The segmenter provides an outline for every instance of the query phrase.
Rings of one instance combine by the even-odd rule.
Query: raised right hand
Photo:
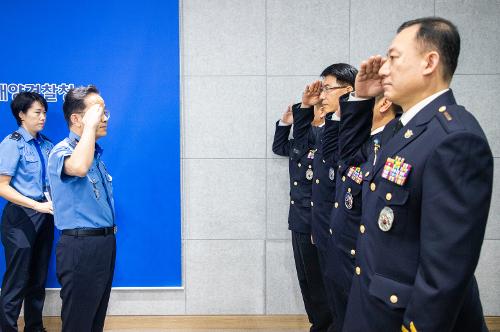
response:
[[[88,109],[83,117],[82,121],[85,127],[90,127],[96,129],[99,125],[102,120],[102,119],[104,112],[104,108],[102,105],[98,104],[94,104]]]
[[[306,86],[304,91],[302,95],[302,101],[301,108],[308,108],[313,106],[319,103],[320,101],[320,96],[322,88],[322,82],[318,80]]]
[[[386,60],[379,55],[375,56],[372,56],[368,59],[362,62],[360,66],[360,69],[356,77],[355,84],[355,93],[356,97],[365,98],[369,98],[377,96],[383,93],[383,87],[381,81],[381,77],[379,74],[379,70]]]
[[[281,121],[286,124],[289,125],[293,124],[293,118],[292,105],[289,105],[287,108],[287,109],[283,114],[281,118]]]
[[[53,206],[52,202],[46,202],[40,203],[42,202],[36,202],[34,206],[33,205],[33,209],[37,211],[37,212],[49,214],[53,214]]]

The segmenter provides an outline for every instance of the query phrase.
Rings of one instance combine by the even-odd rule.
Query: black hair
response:
[[[48,108],[47,102],[43,96],[35,92],[21,92],[15,96],[10,105],[12,113],[15,118],[18,125],[20,126],[22,123],[19,113],[21,112],[25,114],[32,106],[34,102],[39,102],[44,108],[47,112]]]
[[[348,64],[342,63],[337,63],[331,65],[324,69],[320,76],[323,77],[330,76],[334,76],[340,84],[346,85],[350,86],[354,88],[355,79],[358,72],[356,68]]]
[[[390,109],[396,116],[401,116],[399,115],[403,114],[403,112],[402,107],[394,103],[392,103]]]
[[[79,113],[83,111],[86,107],[84,100],[88,95],[94,93],[99,95],[99,90],[93,85],[89,85],[85,87],[82,86],[70,89],[66,95],[63,105],[63,109],[64,117],[68,125],[71,126],[71,122],[70,118],[72,114]]]
[[[405,22],[397,30],[398,33],[407,28],[414,25],[419,25],[419,29],[416,34],[417,41],[421,42],[423,47],[433,49],[434,47],[439,54],[443,64],[443,78],[448,81],[450,81],[457,67],[460,50],[460,36],[457,28],[452,22],[440,17],[426,17]]]

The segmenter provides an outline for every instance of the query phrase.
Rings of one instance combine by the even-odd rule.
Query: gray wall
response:
[[[287,223],[288,194],[287,161],[272,154],[271,145],[275,122],[288,104],[299,97],[304,85],[317,77],[324,67],[335,62],[348,62],[357,66],[363,58],[376,53],[384,54],[399,24],[408,19],[436,14],[450,19],[458,25],[462,36],[462,54],[453,85],[458,101],[476,115],[487,134],[497,163],[500,156],[500,123],[497,109],[500,102],[500,71],[497,66],[500,55],[500,44],[498,40],[500,9],[500,1],[377,0],[182,0],[181,4],[183,105],[182,112],[182,145],[184,290],[113,290],[109,314],[292,314],[304,312],[297,284]],[[500,171],[498,166],[495,172],[495,190],[487,233],[477,274],[486,315],[500,315],[500,230],[499,217]],[[48,298],[47,314],[58,315],[60,305],[57,292],[51,291]]]

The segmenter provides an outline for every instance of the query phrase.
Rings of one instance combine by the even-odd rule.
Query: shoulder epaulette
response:
[[[46,136],[40,133],[40,136],[45,140],[52,143],[52,141]]]
[[[450,105],[444,106],[439,107],[437,117],[442,125],[448,133],[453,132],[459,130],[463,130],[464,128],[463,124],[461,120],[460,113],[465,111],[464,106],[454,105]]]
[[[16,131],[14,131],[10,136],[9,138],[13,140],[19,141],[21,139],[22,135]]]

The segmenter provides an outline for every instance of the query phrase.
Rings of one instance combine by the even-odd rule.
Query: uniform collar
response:
[[[17,131],[23,138],[26,142],[28,142],[35,139],[24,127],[20,126]]]
[[[80,136],[75,133],[74,132],[70,130],[69,135],[69,139],[77,142],[80,140]]]
[[[385,125],[380,127],[379,127],[371,131],[370,137],[371,136],[375,135],[383,131],[385,127]]]
[[[404,126],[419,112],[437,98],[441,95],[449,91],[450,90],[449,88],[440,91],[422,100],[413,106],[401,115],[400,120]]]
[[[81,137],[72,131],[70,130],[69,136],[70,146],[71,144],[74,149],[76,147],[76,143],[79,142],[79,141]],[[98,145],[100,144],[95,143],[95,153],[97,156],[101,156],[102,155],[104,150]]]

